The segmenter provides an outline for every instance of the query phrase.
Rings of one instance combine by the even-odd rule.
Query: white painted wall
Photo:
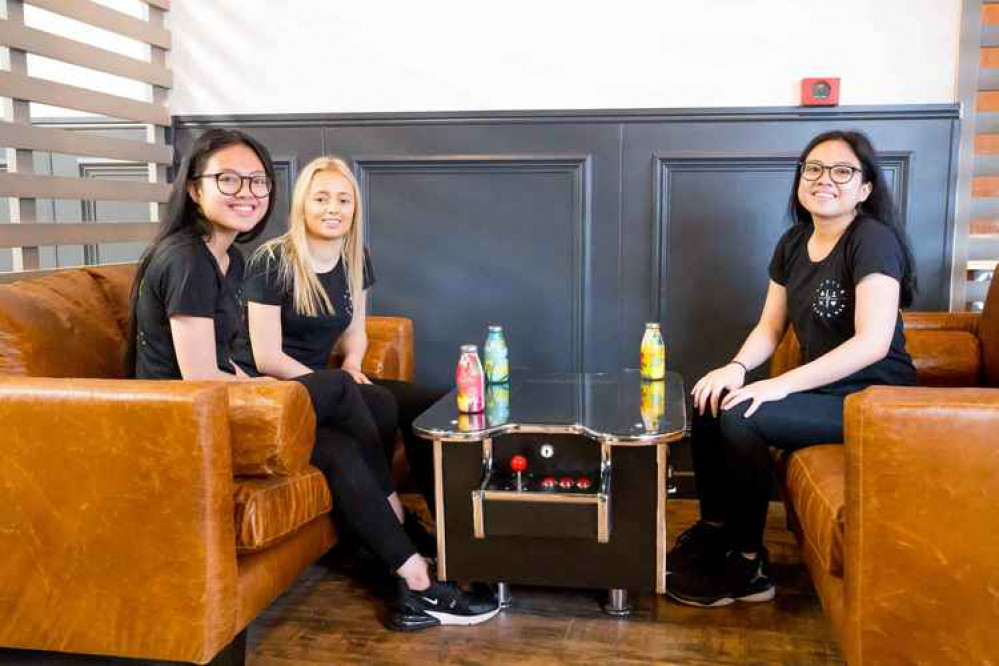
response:
[[[175,40],[171,60],[175,76],[170,112],[182,114],[411,111],[434,110],[577,109],[797,105],[801,77],[842,76],[841,104],[949,103],[955,101],[961,0],[616,0],[603,2],[551,0],[174,0],[168,20]]]

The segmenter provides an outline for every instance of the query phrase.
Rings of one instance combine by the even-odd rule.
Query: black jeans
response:
[[[701,516],[706,521],[725,523],[734,541],[734,546],[744,552],[758,552],[762,547],[773,472],[773,462],[768,449],[772,447],[790,451],[817,444],[841,443],[843,439],[843,404],[845,396],[818,392],[793,393],[782,401],[765,403],[749,418],[743,417],[751,402],[747,401],[727,411],[720,411],[717,419],[708,412],[702,417],[695,412],[692,425],[692,451]]]
[[[435,509],[435,492],[432,442],[416,435],[412,427],[414,420],[444,396],[445,392],[430,389],[405,381],[372,379],[376,387],[389,391],[398,407],[398,425],[403,437],[407,461],[415,484],[425,500],[432,516]],[[392,459],[395,444],[394,435],[386,450],[387,458]]]
[[[377,419],[362,396],[361,390],[349,374],[341,370],[322,370],[293,379],[307,388],[316,413],[317,433],[311,461],[325,476],[333,498],[334,520],[341,529],[354,532],[394,571],[417,552],[387,500],[394,491],[389,468],[384,455],[383,438],[388,431],[394,439],[395,427],[392,402],[377,401]]]

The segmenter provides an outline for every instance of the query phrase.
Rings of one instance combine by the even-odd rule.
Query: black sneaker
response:
[[[385,620],[385,627],[397,631],[416,631],[439,625],[473,625],[482,623],[494,617],[500,610],[495,598],[482,598],[465,593],[453,583],[432,583],[429,589],[418,591],[411,590],[404,581],[400,579],[398,606]]]
[[[410,511],[406,511],[404,515],[403,527],[406,534],[420,555],[429,560],[436,560],[437,554],[437,542],[436,537],[425,529],[422,523],[416,515]]]
[[[678,572],[669,577],[667,585],[667,594],[675,600],[687,605],[706,607],[715,607],[728,605],[737,601],[748,602],[760,602],[773,600],[775,593],[775,587],[769,575],[769,570],[767,554],[764,549],[755,560],[749,560],[736,551],[731,551],[725,558],[723,569],[720,573],[711,574],[702,571]]]
[[[725,528],[699,521],[679,535],[674,546],[666,556],[666,570],[668,574],[674,572],[690,572],[695,569],[705,572],[720,572],[727,552],[730,547]]]

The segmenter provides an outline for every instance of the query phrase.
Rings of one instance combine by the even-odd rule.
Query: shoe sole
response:
[[[472,615],[459,615],[437,611],[425,610],[423,612],[439,621],[441,625],[464,626],[476,625],[487,621],[491,619],[499,612],[500,608],[497,608],[487,613]]]
[[[751,603],[757,603],[770,601],[775,598],[775,587],[771,587],[767,589],[756,593],[739,597],[724,597],[712,600],[699,599],[681,596],[667,589],[667,595],[674,600],[684,605],[705,608],[712,608],[728,606],[736,602]]]

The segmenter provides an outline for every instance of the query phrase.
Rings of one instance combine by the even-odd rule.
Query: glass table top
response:
[[[637,370],[624,370],[616,373],[558,374],[544,375],[521,371],[513,373],[508,383],[487,385],[484,413],[459,414],[454,389],[414,421],[414,431],[423,438],[453,441],[477,441],[485,437],[514,432],[563,432],[581,434],[600,441],[654,444],[683,437],[689,426],[687,397],[682,378],[677,373],[669,373],[661,381],[643,381]]]

